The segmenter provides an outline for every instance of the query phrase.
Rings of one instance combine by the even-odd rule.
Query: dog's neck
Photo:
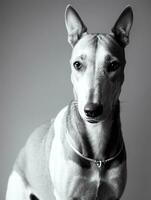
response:
[[[95,124],[96,123],[90,123],[83,120],[78,112],[77,103],[73,101],[70,105],[68,111],[67,124],[67,128],[70,135],[74,144],[73,144],[76,149],[87,157],[95,159],[105,159],[111,157],[116,154],[116,153],[119,149],[122,141],[121,131],[120,116],[120,109],[119,100],[117,103],[113,108],[111,113],[106,120],[103,121]]]

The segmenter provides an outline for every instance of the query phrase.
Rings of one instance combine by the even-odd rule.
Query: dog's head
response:
[[[124,50],[129,41],[129,34],[132,24],[133,19],[133,15],[131,7],[129,6],[124,10],[113,27],[111,33],[107,34],[90,34],[87,32],[87,28],[76,11],[70,5],[66,7],[65,18],[65,22],[68,34],[68,41],[73,48],[70,62],[71,64],[71,80],[73,84],[74,95],[78,105],[78,109],[80,114],[83,119],[89,122],[94,123],[104,120],[108,117],[117,101],[118,101],[121,89],[121,86],[124,80],[125,53]]]

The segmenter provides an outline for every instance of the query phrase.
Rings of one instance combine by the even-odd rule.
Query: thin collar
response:
[[[68,131],[68,130],[67,128],[66,135],[67,141],[69,145],[76,154],[82,158],[88,161],[93,163],[99,168],[100,168],[105,165],[105,164],[114,160],[119,156],[123,149],[124,145],[123,140],[121,146],[118,152],[113,156],[107,159],[101,160],[94,159],[87,157],[81,153],[75,148],[73,144],[73,140],[70,135]]]

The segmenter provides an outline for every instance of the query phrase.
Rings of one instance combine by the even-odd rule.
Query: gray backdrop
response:
[[[134,23],[131,34],[130,43],[126,50],[127,64],[125,71],[125,80],[121,96],[121,112],[123,131],[128,153],[128,183],[122,200],[134,200],[151,199],[150,186],[151,188],[151,163],[150,148],[151,138],[150,134],[151,122],[150,118],[151,114],[151,93],[150,89],[151,85],[151,68],[150,63],[151,55],[150,53],[151,41],[150,37],[151,33],[151,1],[147,0],[128,1],[126,0],[76,0],[72,1],[58,0],[50,1],[52,0],[1,0],[0,3],[0,198],[4,199],[8,177],[15,159],[20,149],[24,144],[29,135],[35,127],[55,116],[60,109],[69,102],[72,97],[72,88],[70,82],[70,74],[69,59],[71,51],[70,47],[67,42],[66,30],[64,24],[64,11],[67,4],[70,3],[78,10],[81,16],[88,27],[90,32],[106,32],[110,30],[120,13],[128,3],[133,6],[134,14]]]

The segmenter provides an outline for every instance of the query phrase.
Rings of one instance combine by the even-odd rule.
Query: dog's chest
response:
[[[100,182],[100,178],[99,174],[96,170],[90,169],[89,170],[83,169],[75,164],[71,162],[70,166],[71,165],[69,170],[67,171],[70,172],[70,173],[66,180],[67,186],[66,194],[68,198],[81,200],[85,199],[89,200],[96,199]]]
[[[83,168],[72,160],[66,160],[66,159],[61,143],[57,149],[57,152],[55,147],[58,142],[55,138],[53,143],[50,162],[50,172],[53,184],[55,189],[54,194],[55,195],[57,200],[63,199],[70,200],[95,200],[97,195],[101,180],[100,172],[98,168],[95,165],[89,169]]]
[[[90,167],[89,169],[83,168],[77,163],[72,160],[66,159],[66,153],[63,146],[62,142],[60,138],[61,131],[65,131],[63,125],[62,121],[66,113],[66,109],[64,109],[55,120],[54,128],[55,130],[55,136],[53,141],[51,150],[50,155],[49,166],[51,178],[55,189],[54,193],[56,197],[57,200],[64,199],[69,200],[76,199],[80,200],[84,199],[89,200],[96,199],[97,194],[101,179],[99,170],[95,165]]]
[[[59,198],[69,200],[67,199],[74,200],[76,199],[81,200],[95,200],[97,196],[99,187],[100,186],[101,178],[99,172],[99,170],[91,168],[89,169],[84,169],[80,166],[72,161],[66,161],[64,160],[63,166],[57,168],[58,173],[54,176],[53,177],[53,181],[55,189],[55,192],[56,196],[59,196]]]

